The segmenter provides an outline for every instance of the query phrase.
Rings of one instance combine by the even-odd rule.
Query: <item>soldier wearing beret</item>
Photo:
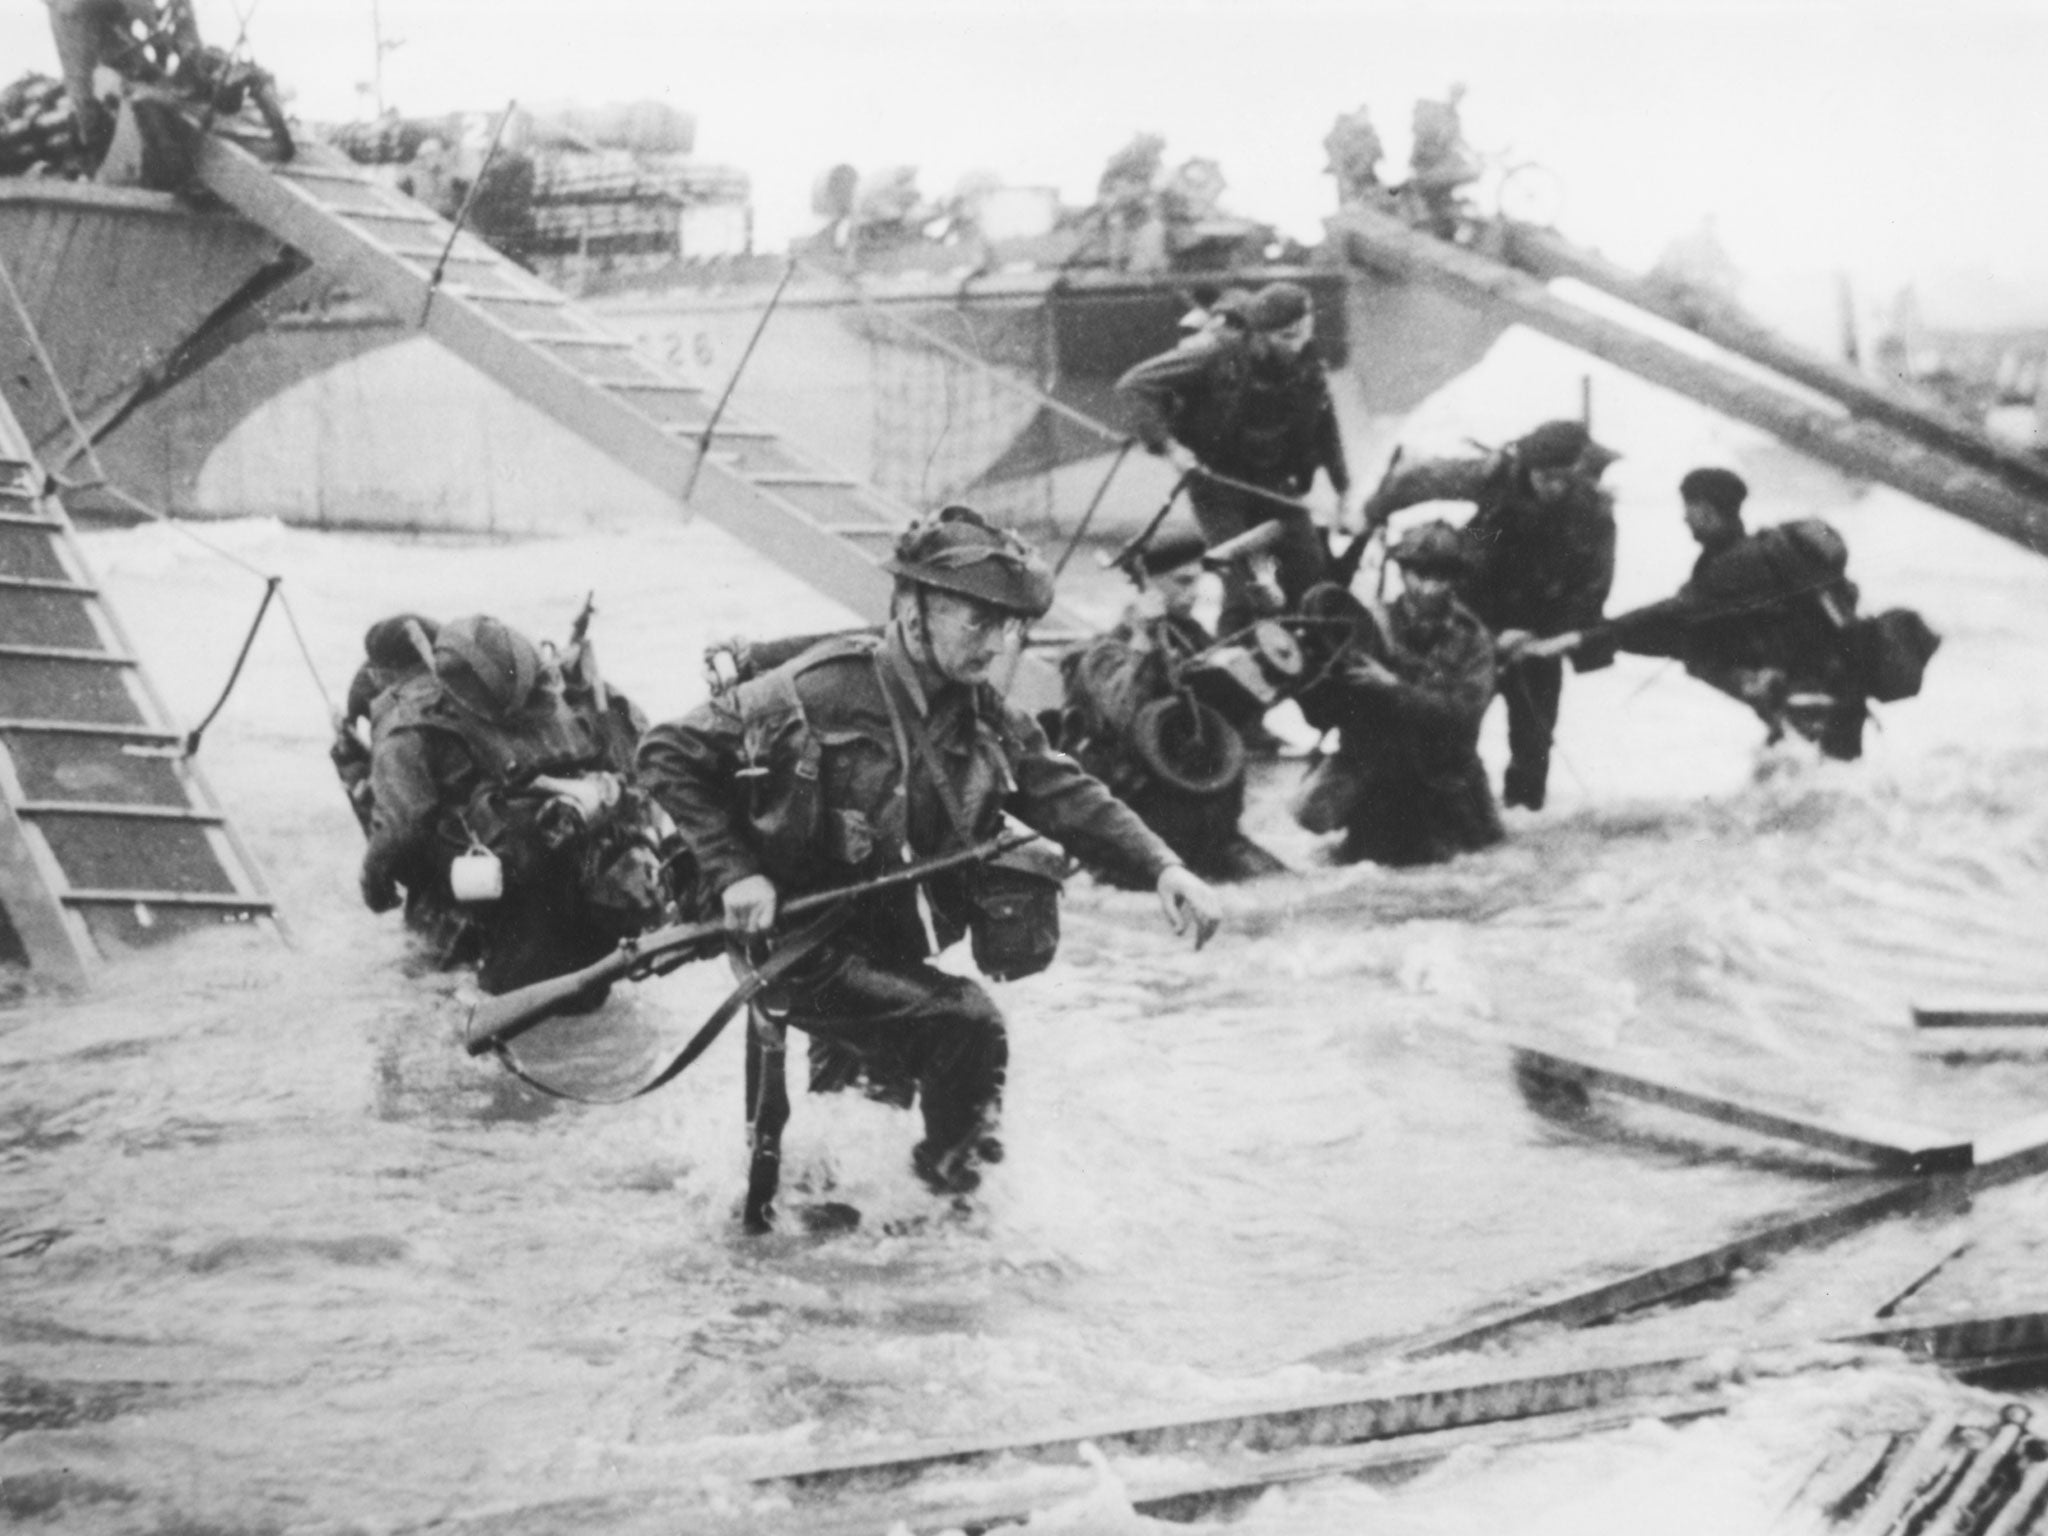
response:
[[[1552,739],[1561,701],[1562,664],[1554,655],[1515,659],[1525,641],[1585,628],[1599,620],[1613,580],[1616,537],[1612,500],[1597,481],[1616,454],[1592,440],[1582,423],[1561,419],[1543,424],[1494,453],[1419,462],[1393,475],[1364,508],[1368,528],[1404,508],[1438,500],[1472,502],[1476,511],[1462,532],[1471,564],[1458,581],[1457,596],[1500,640],[1506,666],[1500,689],[1507,700],[1510,756],[1504,782],[1505,804],[1538,810],[1545,802]],[[1574,659],[1576,669],[1589,670],[1603,661]]]
[[[1207,344],[1180,347],[1135,366],[1117,382],[1139,411],[1139,435],[1151,452],[1165,453],[1170,439],[1191,452],[1200,468],[1188,485],[1192,510],[1208,545],[1217,545],[1264,522],[1280,520],[1285,532],[1275,551],[1279,588],[1290,607],[1323,576],[1328,560],[1326,541],[1299,498],[1309,492],[1320,470],[1341,499],[1349,494],[1350,480],[1335,410],[1315,347],[1311,295],[1299,284],[1278,280],[1252,294]],[[1258,593],[1241,572],[1227,570],[1221,628],[1225,635],[1238,633],[1262,614]]]
[[[1701,551],[1689,578],[1673,596],[1554,639],[1532,643],[1539,652],[1607,660],[1617,651],[1679,659],[1690,674],[1749,706],[1765,724],[1774,743],[1789,728],[1815,741],[1826,756],[1846,760],[1860,756],[1870,667],[1865,653],[1874,629],[1911,653],[1916,676],[1940,642],[1915,613],[1899,609],[1880,621],[1857,621],[1858,589],[1846,576],[1848,550],[1838,531],[1819,519],[1804,519],[1748,531],[1742,518],[1749,487],[1726,467],[1701,467],[1689,472],[1678,486],[1684,520]]]

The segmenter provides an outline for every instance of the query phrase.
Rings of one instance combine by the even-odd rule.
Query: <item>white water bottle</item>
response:
[[[464,903],[482,903],[494,901],[502,897],[504,888],[503,869],[497,855],[485,849],[477,848],[458,856],[451,863],[449,877],[450,890],[456,901]]]

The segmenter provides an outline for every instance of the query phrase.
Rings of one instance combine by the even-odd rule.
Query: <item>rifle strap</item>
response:
[[[531,1087],[554,1098],[589,1105],[620,1105],[655,1091],[674,1079],[702,1055],[731,1021],[763,991],[828,940],[852,915],[852,903],[843,901],[835,904],[779,948],[728,995],[676,1057],[648,1082],[621,1096],[603,1097],[586,1096],[543,1081],[519,1065],[504,1041],[493,1046],[494,1054],[507,1070]]]
[[[908,849],[909,829],[908,781],[913,767],[912,750],[924,769],[954,831],[961,849],[973,848],[975,840],[963,806],[923,723],[913,710],[907,710],[885,663],[878,656],[875,662],[877,679],[898,745],[905,790],[905,840]]]

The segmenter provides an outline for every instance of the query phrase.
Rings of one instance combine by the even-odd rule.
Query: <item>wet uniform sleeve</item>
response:
[[[711,893],[721,893],[738,880],[761,872],[761,864],[740,826],[733,807],[733,786],[742,763],[743,736],[740,715],[721,701],[711,701],[680,720],[657,725],[647,732],[638,749],[636,767],[640,786],[664,808],[689,847]]]
[[[1052,749],[1038,724],[1020,711],[1009,710],[1007,730],[1019,749],[1011,765],[1017,788],[1005,803],[1005,810],[1087,862],[1128,876],[1141,876],[1145,885],[1154,885],[1165,868],[1183,862],[1134,813],[1072,759]]]
[[[1586,516],[1575,529],[1566,587],[1555,632],[1591,630],[1599,625],[1614,577],[1617,536],[1610,499],[1602,495],[1597,515]],[[1596,670],[1612,660],[1612,652],[1574,655],[1573,664],[1577,672]]]
[[[379,742],[373,754],[369,774],[371,805],[363,872],[366,882],[376,884],[393,881],[410,885],[424,877],[423,866],[431,851],[441,794],[431,736],[422,730],[399,730]]]
[[[1116,389],[1139,407],[1138,435],[1149,449],[1161,451],[1192,395],[1206,386],[1212,348],[1197,346],[1179,348],[1139,363],[1117,380]]]
[[[1479,498],[1497,467],[1497,455],[1468,458],[1426,460],[1396,473],[1372,496],[1374,516],[1379,519],[1413,506],[1436,500],[1473,502]]]
[[[1649,656],[1671,658],[1681,656],[1692,629],[1706,613],[1706,606],[1689,586],[1672,596],[1585,628],[1585,643],[1580,647],[1581,669],[1607,664],[1617,651]]]

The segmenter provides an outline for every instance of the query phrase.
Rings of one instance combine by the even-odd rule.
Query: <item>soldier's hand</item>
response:
[[[1578,649],[1584,641],[1583,632],[1570,631],[1545,639],[1528,639],[1512,653],[1513,659],[1545,659],[1566,655]]]
[[[359,888],[365,905],[374,913],[385,913],[400,905],[402,899],[397,886],[389,876],[375,874],[365,869],[360,876]]]
[[[1399,680],[1384,664],[1369,655],[1353,654],[1343,664],[1343,674],[1347,682],[1370,688],[1385,688],[1398,684]]]
[[[1340,497],[1337,526],[1339,531],[1346,536],[1354,537],[1367,531],[1372,525],[1369,518],[1370,493],[1361,493],[1355,496],[1347,494]]]
[[[1496,654],[1502,659],[1513,660],[1525,654],[1532,654],[1527,649],[1535,638],[1531,632],[1524,629],[1510,628],[1502,631],[1495,637]]]
[[[766,876],[756,874],[742,878],[726,888],[721,897],[725,928],[730,932],[746,935],[763,934],[774,928],[779,906],[779,892]]]
[[[1168,921],[1175,934],[1185,933],[1192,922],[1196,949],[1201,948],[1218,929],[1222,919],[1222,907],[1216,891],[1182,865],[1172,865],[1162,872],[1157,884],[1157,890]]]

